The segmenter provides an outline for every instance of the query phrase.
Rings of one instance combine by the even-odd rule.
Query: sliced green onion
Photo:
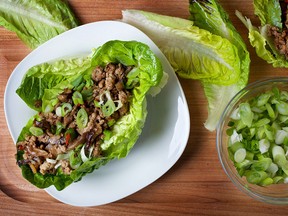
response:
[[[77,91],[75,91],[72,96],[73,103],[76,105],[80,104],[84,104],[83,98],[81,93]]]
[[[76,119],[76,123],[79,128],[81,129],[85,128],[88,122],[88,115],[85,109],[83,108],[81,108],[77,113]]]
[[[109,140],[110,139],[112,135],[112,131],[106,130],[103,131],[104,136],[104,140]]]
[[[236,120],[240,120],[240,118],[239,107],[235,109],[232,113],[230,117],[232,119]]]
[[[233,130],[233,133],[230,137],[230,141],[229,145],[231,145],[237,142],[241,142],[243,139],[242,134],[238,134],[236,130]]]
[[[285,138],[288,137],[288,132],[283,130],[278,130],[277,132],[276,130],[275,140],[275,144],[280,145],[278,144],[283,144]]]
[[[231,151],[231,152],[235,153],[238,149],[243,148],[244,148],[244,147],[243,143],[239,142],[235,142],[235,143],[229,146],[229,148]]]
[[[56,160],[62,160],[69,159],[71,155],[73,152],[74,151],[69,151],[68,153],[62,154],[58,154]]]
[[[250,170],[246,172],[245,175],[248,182],[254,184],[258,184],[269,176],[268,175],[265,171],[260,171]]]
[[[266,125],[270,123],[270,121],[268,118],[264,118],[259,120],[252,125],[255,127],[261,127]]]
[[[70,83],[76,88],[79,88],[77,87],[81,84],[83,84],[85,83],[81,81],[83,81],[83,76],[81,76],[83,75],[79,76],[74,80]]]
[[[271,158],[264,158],[261,160],[257,161],[252,164],[251,168],[252,170],[261,171],[265,171],[269,168],[272,163],[272,162]]]
[[[259,115],[257,115],[262,113],[267,109],[263,106],[261,107],[253,107],[250,109],[254,112],[254,120],[257,120],[259,117]],[[255,117],[256,115],[257,117],[256,119]]]
[[[265,93],[261,95],[257,98],[257,106],[260,107],[265,105],[269,102],[268,101],[270,98],[272,94],[270,93]]]
[[[241,120],[246,126],[251,127],[253,119],[254,114],[253,113],[251,110],[249,103],[243,103],[239,105],[239,109],[240,117]]]
[[[259,185],[263,186],[267,186],[273,184],[274,182],[275,181],[271,178],[270,177],[266,178],[259,183]]]
[[[63,117],[67,114],[72,110],[72,105],[69,103],[63,103],[61,107],[61,114]]]
[[[288,110],[288,91],[280,91],[276,86],[273,90],[262,93],[238,105],[231,113],[226,133],[229,137],[228,144],[228,154],[240,176],[245,176],[248,182],[262,186],[267,186],[271,184],[276,184],[288,181]]]
[[[63,117],[67,114],[72,110],[72,105],[69,103],[63,103],[62,105],[57,107],[55,111],[56,115],[60,117]]]
[[[90,159],[87,157],[86,158],[85,151],[85,145],[82,146],[84,147],[82,147],[80,152],[81,158],[81,159],[83,162],[84,163]]]
[[[256,138],[259,140],[266,138],[265,127],[260,127],[259,129],[258,127],[256,134]]]
[[[281,146],[275,145],[274,147],[273,145],[272,152],[273,158],[275,163],[283,170],[286,175],[288,175],[288,162],[285,155],[284,150]]]
[[[276,104],[276,108],[281,115],[286,115],[287,117],[288,113],[288,103],[284,102],[285,101],[280,101],[280,102]]]
[[[279,116],[280,123],[286,123],[288,120],[288,116],[280,115]]]
[[[274,184],[284,183],[284,178],[281,176],[275,176],[273,179]]]
[[[59,121],[57,121],[56,124],[56,130],[55,134],[58,135],[59,135],[64,127],[62,123]]]
[[[266,103],[265,106],[267,110],[268,114],[270,118],[275,119],[276,117],[276,115],[273,109],[269,103]]]
[[[102,112],[105,117],[108,117],[112,115],[112,114],[123,106],[122,102],[119,100],[113,101],[111,97],[111,95],[109,91],[105,91],[99,96],[100,100],[98,103],[98,101],[94,101],[95,108],[96,107],[100,107]]]
[[[283,100],[284,100],[288,101],[288,92],[286,91],[281,91],[280,95],[280,99]]]
[[[82,163],[84,163],[89,160],[91,159],[92,151],[93,153],[94,146],[91,146],[89,149],[89,153],[88,157],[86,156],[85,151],[85,146],[84,144],[80,151],[81,160],[84,162]]]
[[[52,164],[56,164],[57,161],[53,159],[47,158],[46,159],[47,162]]]
[[[106,102],[104,101],[112,100],[111,96],[110,91],[106,90],[108,91],[105,91],[99,96],[100,100],[100,105],[104,104]]]
[[[282,159],[281,160],[285,159],[284,160],[286,161],[286,159],[285,155],[284,150],[281,146],[275,145],[274,145],[272,149],[272,153],[274,160],[278,159],[279,161],[281,156],[282,157],[284,158]]]
[[[57,116],[62,117],[62,110],[60,106],[56,108],[55,112]]]
[[[243,123],[244,122],[240,120],[237,122],[236,129],[238,131],[239,131],[247,126]]]
[[[274,177],[279,169],[277,165],[276,164],[272,162],[266,171],[271,174],[272,177]]]
[[[122,107],[123,106],[123,102],[122,104],[121,100],[117,100],[113,102],[117,105],[115,105],[116,107],[115,111],[116,111]]]
[[[55,105],[59,102],[57,98],[56,99],[52,99],[50,102],[49,100],[49,104],[47,104],[44,110],[44,113],[52,112],[54,109]]]
[[[94,146],[91,146],[89,150],[89,156],[87,157],[91,158],[94,148]]]
[[[240,163],[243,162],[246,156],[246,150],[245,148],[241,148],[237,150],[234,154],[234,159],[236,163]]]
[[[53,106],[50,104],[49,104],[45,107],[44,112],[45,113],[52,112],[53,110]]]
[[[248,160],[253,161],[254,157],[255,154],[252,152],[246,150],[246,157],[244,157]]]
[[[109,119],[108,123],[107,123],[109,127],[113,126],[116,122],[116,120],[114,119],[110,120]]]
[[[271,126],[267,125],[265,125],[264,128],[265,133],[266,137],[269,141],[274,141],[275,131]]]
[[[95,107],[101,108],[99,107],[101,107],[100,102],[99,102],[95,100],[94,99],[94,103]]]
[[[254,128],[250,128],[250,132],[251,138],[252,136],[253,138],[256,133],[256,129]]]
[[[244,161],[243,159],[243,161],[239,163],[235,163],[235,166],[240,169],[250,167],[253,162],[253,161],[245,159]]]
[[[116,108],[114,102],[112,100],[108,100],[105,104],[101,106],[101,110],[104,116],[107,117],[111,115],[115,112]]]
[[[88,101],[88,102],[92,101],[93,97],[93,89],[91,88],[87,88],[89,89],[84,88],[81,92],[83,100],[84,101]]]
[[[72,169],[76,169],[81,165],[82,161],[80,157],[80,154],[76,154],[73,150],[69,157],[69,159],[70,165]]]
[[[261,139],[259,142],[259,149],[261,153],[262,154],[268,152],[270,146],[270,142],[266,139]]]
[[[44,133],[42,129],[38,127],[32,126],[29,128],[29,131],[33,134],[31,135],[38,136],[39,136],[43,134]]]

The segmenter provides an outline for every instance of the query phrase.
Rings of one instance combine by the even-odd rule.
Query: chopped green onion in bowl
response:
[[[224,170],[232,182],[241,190],[247,194],[258,200],[274,204],[288,204],[288,78],[281,77],[277,78],[263,80],[252,83],[237,93],[227,106],[221,117],[217,130],[217,150],[220,161]]]

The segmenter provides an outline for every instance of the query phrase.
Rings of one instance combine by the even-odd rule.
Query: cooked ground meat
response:
[[[287,1],[280,1],[280,3],[282,10],[282,15],[281,17],[283,25],[282,24],[282,29],[279,28],[275,26],[270,26],[268,29],[268,35],[272,37],[276,48],[279,52],[280,54],[284,55],[287,60],[288,60],[288,22],[287,5],[288,5]]]
[[[274,26],[269,28],[269,36],[272,36],[273,38],[276,49],[278,50],[280,54],[284,55],[287,60],[288,58],[288,29],[286,28],[281,30],[277,27]]]
[[[76,87],[77,90],[65,89],[58,97],[58,102],[55,106],[52,112],[44,113],[39,113],[39,119],[34,120],[33,127],[40,130],[40,134],[36,134],[29,136],[23,141],[16,144],[19,151],[24,151],[23,160],[17,162],[19,165],[28,164],[33,172],[39,172],[43,175],[47,173],[55,173],[59,165],[65,174],[70,174],[73,169],[70,164],[68,159],[56,159],[60,155],[68,155],[70,151],[82,145],[87,156],[98,157],[102,157],[101,144],[105,138],[105,132],[109,131],[115,122],[129,111],[129,102],[131,94],[129,90],[125,89],[125,84],[127,80],[127,74],[131,71],[133,67],[126,67],[120,64],[115,64],[109,63],[103,68],[99,66],[95,68],[92,74],[93,85],[86,87]],[[76,94],[78,98],[78,102],[73,98]]]
[[[70,174],[72,170],[70,167],[69,162],[66,160],[62,160],[61,162],[61,166],[64,174]]]

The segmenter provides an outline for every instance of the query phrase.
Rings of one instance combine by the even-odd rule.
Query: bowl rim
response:
[[[221,140],[223,132],[222,129],[224,125],[226,118],[227,114],[234,106],[237,102],[251,90],[256,89],[262,86],[272,83],[278,84],[281,83],[288,83],[288,77],[269,77],[271,78],[260,79],[248,84],[234,95],[229,101],[221,115],[216,128],[216,146],[218,158],[221,164],[222,168],[230,180],[238,189],[251,197],[263,202],[273,204],[284,205],[288,205],[288,197],[273,197],[261,194],[254,191],[249,190],[249,188],[242,185],[236,176],[238,174],[237,170],[235,175],[232,170],[229,169],[222,157],[222,148],[221,150],[222,142]]]

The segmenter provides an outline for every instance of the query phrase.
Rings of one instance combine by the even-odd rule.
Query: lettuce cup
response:
[[[139,137],[143,128],[147,114],[146,105],[146,97],[148,93],[157,94],[165,83],[161,82],[163,77],[163,71],[161,63],[147,45],[134,41],[116,41],[109,41],[93,51],[92,55],[84,58],[77,58],[66,60],[60,60],[35,66],[28,70],[16,92],[24,100],[26,104],[38,112],[28,122],[19,135],[16,146],[17,150],[16,159],[24,178],[39,188],[46,188],[52,185],[58,190],[62,190],[72,183],[80,180],[85,175],[104,165],[115,158],[119,159],[127,156]]]

